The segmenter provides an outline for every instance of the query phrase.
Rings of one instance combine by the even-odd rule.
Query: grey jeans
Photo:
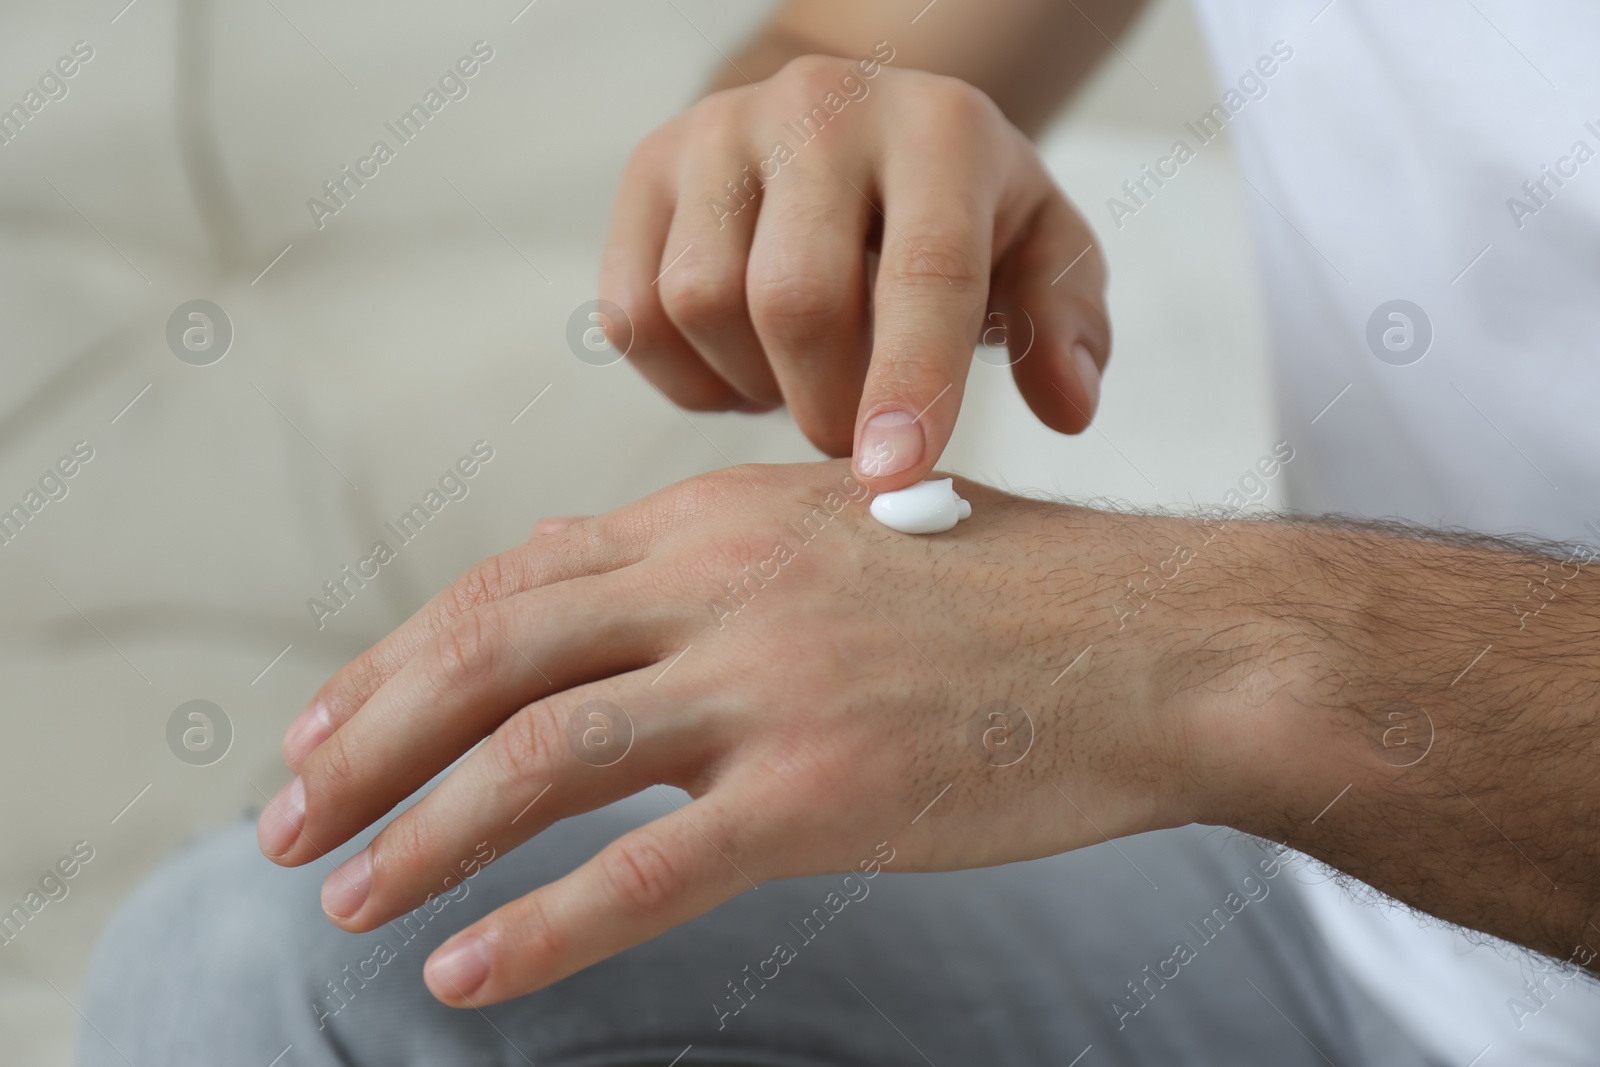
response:
[[[1196,827],[1147,835],[1039,861],[965,872],[879,875],[870,879],[829,876],[768,883],[667,934],[526,997],[478,1011],[447,1008],[430,998],[419,973],[429,951],[474,918],[572,869],[622,832],[668,810],[665,798],[653,792],[559,824],[406,919],[361,936],[340,932],[319,912],[319,886],[330,864],[283,871],[260,857],[247,822],[202,839],[160,868],[120,909],[101,938],[88,977],[78,1056],[80,1067],[334,1067],[516,1067],[618,1067],[719,1064],[771,1067],[1174,1064],[1425,1065],[1380,1007],[1364,999],[1328,958],[1289,883],[1291,863],[1226,830]]]

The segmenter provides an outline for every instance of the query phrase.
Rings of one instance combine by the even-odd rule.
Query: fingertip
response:
[[[1088,347],[1079,341],[1073,345],[1071,352],[1073,366],[1083,395],[1086,417],[1091,420],[1095,415],[1100,397],[1101,371]]]
[[[915,483],[931,466],[926,431],[921,419],[907,410],[893,408],[874,413],[861,426],[853,466],[858,477],[870,488],[880,491],[903,487]]]
[[[263,854],[274,862],[286,866],[295,866],[287,857],[299,839],[305,822],[306,794],[303,779],[297,776],[268,802],[258,818],[258,845]]]
[[[735,411],[744,398],[700,360],[699,356],[687,348],[685,342],[669,351],[636,357],[637,353],[630,355],[629,361],[668,402],[686,411],[709,413]]]
[[[1100,402],[1104,360],[1095,358],[1095,351],[1105,351],[1093,338],[1075,330],[1063,330],[1058,338],[1042,337],[1028,357],[1013,364],[1013,375],[1019,391],[1036,417],[1054,432],[1076,436],[1088,429],[1097,413]]]
[[[334,869],[325,879],[320,892],[320,903],[326,915],[342,928],[353,930],[357,927],[352,921],[368,899],[372,890],[373,870],[370,848],[364,848]]]
[[[487,983],[491,969],[488,946],[483,936],[475,931],[469,930],[457,935],[439,948],[429,957],[424,969],[425,982],[431,993],[440,1001],[451,1006],[476,1007],[473,997]]]

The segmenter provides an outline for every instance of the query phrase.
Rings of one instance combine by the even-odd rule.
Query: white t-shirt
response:
[[[1405,0],[1197,0],[1217,71],[1226,120],[1245,176],[1270,315],[1281,435],[1295,447],[1288,497],[1296,510],[1406,519],[1486,531],[1600,543],[1600,101],[1600,8],[1590,0]],[[1537,999],[1522,984],[1542,977],[1523,955],[1385,909],[1342,902],[1334,886],[1319,886],[1307,893],[1331,943],[1356,976],[1441,1058],[1454,1064],[1593,1064],[1600,1042],[1600,998],[1594,987],[1548,981]],[[1514,629],[1518,608],[1508,595],[1505,620]]]

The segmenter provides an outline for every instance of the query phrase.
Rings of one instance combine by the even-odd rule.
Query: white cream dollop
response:
[[[955,527],[958,521],[970,517],[971,504],[957,495],[953,488],[953,479],[926,480],[902,490],[882,493],[875,497],[870,506],[871,514],[882,524],[897,531],[910,534],[923,534],[947,531]]]

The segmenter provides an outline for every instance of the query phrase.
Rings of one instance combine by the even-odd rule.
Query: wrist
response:
[[[1043,689],[1076,721],[1111,715],[1132,724],[1140,744],[1124,753],[1121,772],[1147,801],[1131,833],[1197,823],[1231,824],[1258,802],[1266,787],[1279,785],[1270,751],[1288,670],[1274,655],[1288,628],[1267,610],[1251,585],[1269,581],[1261,572],[1277,565],[1264,523],[1225,519],[1177,519],[1051,507],[1044,517],[1050,528],[1032,532],[1049,569],[1031,579],[1060,610],[1050,628],[1062,637],[1052,645]],[[1051,588],[1060,570],[1053,559],[1061,549],[1079,557],[1069,586]]]
[[[1167,646],[1156,651],[1171,660],[1168,701],[1179,730],[1184,787],[1178,799],[1191,821],[1229,827],[1284,841],[1291,825],[1313,819],[1348,786],[1394,770],[1426,743],[1427,726],[1397,718],[1388,731],[1350,701],[1338,662],[1343,651],[1337,631],[1363,617],[1370,592],[1362,575],[1344,574],[1336,589],[1320,575],[1307,574],[1304,539],[1318,535],[1318,529],[1273,521],[1228,519],[1190,522],[1190,541],[1200,543],[1162,638]],[[1296,607],[1309,600],[1320,605],[1311,618]],[[1390,748],[1388,761],[1373,759],[1374,746]]]
[[[1595,834],[1593,769],[1600,757],[1600,651],[1595,639],[1600,593],[1589,552],[1562,560],[1513,546],[1376,528],[1282,521],[1195,521],[1075,512],[1068,515],[1059,542],[1072,557],[1069,610],[1055,617],[1060,631],[1094,643],[1071,692],[1059,698],[1069,726],[1117,724],[1122,733],[1108,761],[1130,817],[1103,832],[1113,836],[1190,822],[1223,825],[1290,845],[1422,911],[1564,957],[1600,908],[1600,837]]]

